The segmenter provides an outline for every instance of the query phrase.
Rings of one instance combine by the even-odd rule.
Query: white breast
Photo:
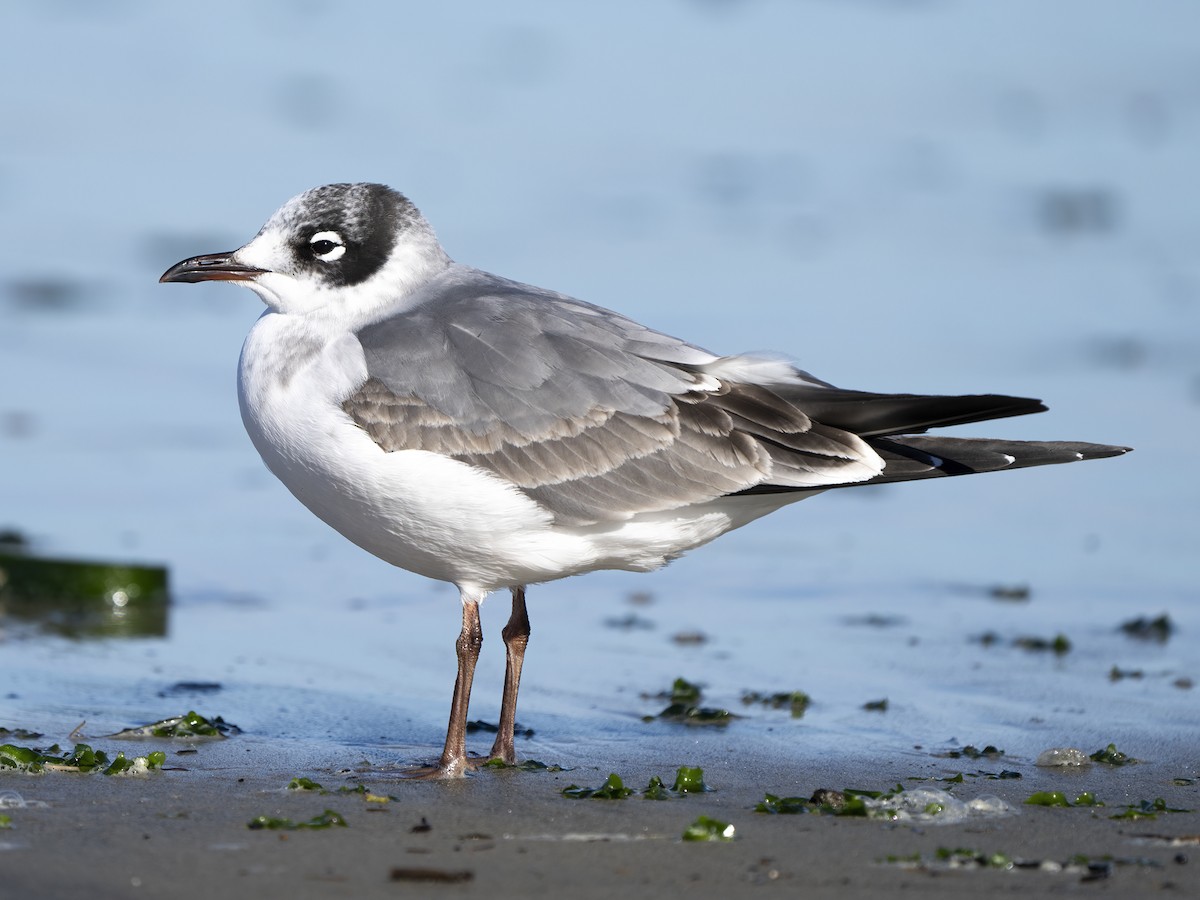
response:
[[[516,488],[478,468],[427,451],[382,451],[339,406],[366,378],[365,363],[357,340],[346,332],[330,340],[314,331],[313,321],[299,317],[266,312],[255,324],[243,347],[238,380],[241,411],[247,431],[269,469],[316,515],[366,550],[395,565],[434,578],[485,590],[546,580],[594,568],[598,557],[587,538],[551,528],[550,516]]]

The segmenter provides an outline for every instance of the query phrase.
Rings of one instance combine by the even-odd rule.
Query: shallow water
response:
[[[56,3],[12,11],[12,33],[28,36],[0,61],[8,84],[0,179],[0,526],[22,530],[44,554],[157,561],[171,566],[174,599],[166,638],[74,642],[9,627],[0,657],[0,722],[63,736],[84,719],[93,736],[195,707],[323,757],[355,752],[380,765],[426,760],[441,744],[458,622],[455,593],[367,557],[305,512],[262,467],[240,428],[233,391],[235,356],[259,301],[228,286],[160,287],[155,278],[180,257],[237,246],[286,197],[339,178],[390,181],[421,205],[456,258],[601,303],[715,350],[778,349],[832,382],[879,390],[1011,392],[1046,398],[1051,413],[974,428],[974,433],[1126,443],[1138,451],[1123,459],[980,478],[825,494],[755,524],[652,576],[601,573],[530,590],[534,632],[518,718],[536,732],[520,749],[550,763],[741,753],[797,766],[818,755],[928,757],[957,743],[993,744],[1028,762],[1049,746],[1117,744],[1137,756],[1184,756],[1200,725],[1192,680],[1200,678],[1200,481],[1188,466],[1200,429],[1200,221],[1193,172],[1200,127],[1188,87],[1200,10],[1115,3],[1098,17],[1090,3],[975,5],[944,3],[684,3],[572,11],[535,4],[475,5],[471,16],[362,3],[349,15],[306,3],[210,6],[205,16],[131,0],[101,4]],[[677,675],[705,685],[705,701],[745,716],[722,730],[642,722]],[[495,720],[503,662],[499,639],[507,598],[485,606],[487,635],[471,716]],[[815,699],[804,719],[740,704],[742,691],[802,691]],[[1178,629],[1166,644],[1136,642],[1116,630],[1124,620],[1166,612]],[[1066,634],[1073,646],[1065,656],[1015,649],[1012,639]],[[178,681],[220,681],[215,695],[160,697]],[[993,600],[990,588],[1029,585],[1028,603]],[[672,635],[697,630],[708,640],[681,646]],[[1113,665],[1143,676],[1110,680]],[[860,708],[886,696],[886,713]]]

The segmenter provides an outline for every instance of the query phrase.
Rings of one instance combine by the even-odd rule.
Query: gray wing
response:
[[[431,285],[415,307],[358,331],[370,377],[342,406],[383,450],[419,449],[442,454],[489,471],[511,482],[567,525],[620,520],[642,513],[682,507],[765,485],[799,489],[866,480],[879,472],[879,457],[853,433],[819,423],[771,387],[716,376],[721,359],[600,307],[456,266]],[[833,389],[791,368],[789,388],[825,392]]]

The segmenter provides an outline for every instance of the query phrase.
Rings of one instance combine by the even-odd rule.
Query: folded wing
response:
[[[366,327],[358,333],[370,376],[342,406],[384,451],[419,449],[448,456],[501,476],[549,511],[560,525],[623,521],[640,514],[684,507],[732,494],[811,490],[1011,467],[1006,443],[957,441],[948,453],[942,439],[888,436],[1044,410],[1039,401],[995,395],[941,397],[874,394],[836,389],[784,363],[748,357],[719,357],[598,307],[462,267],[455,267],[429,290],[438,299]],[[1045,445],[1031,465],[1074,460],[1082,445]]]

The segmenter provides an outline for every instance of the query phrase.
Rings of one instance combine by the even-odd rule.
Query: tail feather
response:
[[[963,438],[923,435],[925,430],[1045,411],[1040,400],[994,394],[946,396],[903,394],[878,394],[827,387],[803,386],[777,390],[780,396],[804,412],[815,423],[852,433],[865,440],[885,462],[883,470],[872,478],[816,488],[764,483],[736,493],[743,494],[789,493],[970,474],[1072,462],[1116,456],[1129,452],[1127,447],[1080,442],[1052,441],[1019,441],[983,438]]]

